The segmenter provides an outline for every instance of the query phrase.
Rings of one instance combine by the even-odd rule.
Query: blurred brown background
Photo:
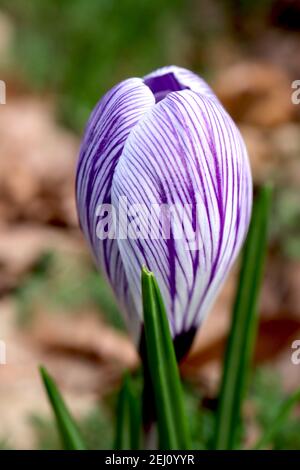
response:
[[[0,105],[0,339],[6,343],[7,365],[0,365],[0,446],[15,448],[51,448],[57,445],[49,408],[36,370],[40,363],[44,363],[55,377],[68,403],[95,447],[98,430],[105,428],[103,446],[109,446],[113,416],[109,402],[125,368],[137,368],[138,357],[125,331],[116,306],[109,290],[94,268],[78,227],[74,199],[74,175],[81,134],[90,111],[102,94],[116,82],[130,76],[140,76],[160,66],[174,64],[190,68],[204,76],[238,124],[248,147],[255,184],[271,180],[275,187],[268,257],[261,299],[259,336],[256,352],[256,364],[263,383],[245,411],[249,416],[248,441],[254,440],[259,425],[252,418],[257,396],[268,401],[270,385],[276,398],[300,385],[300,367],[291,363],[292,341],[300,337],[300,105],[292,103],[292,82],[300,79],[300,2],[296,0],[259,1],[159,0],[132,1],[60,0],[0,0],[0,79],[6,82],[6,105]],[[182,373],[211,405],[216,395],[221,367],[220,361],[229,324],[230,310],[236,277],[236,268],[229,278],[209,318],[198,336],[191,355],[182,366]],[[295,411],[293,423],[277,446],[300,446],[299,410]]]

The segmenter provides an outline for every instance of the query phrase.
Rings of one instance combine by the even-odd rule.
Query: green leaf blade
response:
[[[216,423],[215,444],[215,449],[233,449],[236,444],[238,428],[240,420],[241,409],[247,383],[248,373],[254,347],[257,329],[257,311],[259,291],[262,278],[266,248],[268,220],[272,189],[267,186],[262,188],[254,203],[252,217],[247,238],[245,243],[239,280],[233,311],[232,322],[226,350]]]
[[[40,367],[40,374],[48,396],[48,398],[55,416],[58,428],[63,444],[65,450],[86,450],[86,446],[81,436],[76,423],[69,411],[59,391],[55,382],[44,367]]]
[[[117,409],[117,417],[115,443],[114,448],[117,450],[138,450],[140,447],[141,421],[141,412],[138,399],[134,391],[131,379],[128,373],[126,373],[123,382],[119,395]]]
[[[159,444],[161,449],[170,450],[185,450],[190,448],[190,439],[184,407],[183,396],[180,380],[179,372],[165,308],[163,302],[158,285],[153,274],[143,267],[142,272],[142,286],[145,332],[148,362],[153,386],[158,424]]]

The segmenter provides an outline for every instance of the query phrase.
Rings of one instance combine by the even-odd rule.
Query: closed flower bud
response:
[[[196,329],[203,321],[240,250],[248,228],[252,202],[252,181],[247,152],[239,130],[205,81],[188,70],[173,66],[162,68],[143,78],[130,78],[113,87],[99,102],[92,113],[86,128],[78,163],[76,187],[78,213],[81,227],[90,247],[97,265],[106,276],[115,293],[135,340],[139,340],[143,323],[141,291],[141,269],[144,264],[155,275],[164,300],[174,343],[183,337],[191,339]]]

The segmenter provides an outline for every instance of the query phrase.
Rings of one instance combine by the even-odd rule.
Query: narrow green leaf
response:
[[[117,408],[117,412],[116,435],[114,448],[117,450],[138,450],[140,446],[141,422],[141,412],[138,398],[134,391],[131,379],[128,373],[126,373],[123,382],[119,395]]]
[[[60,433],[63,444],[65,450],[85,450],[86,448],[76,424],[65,404],[65,403],[53,379],[48,373],[44,367],[40,367],[40,373],[51,405],[57,422],[58,429]]]
[[[300,388],[284,401],[279,410],[272,423],[270,424],[265,432],[256,444],[254,449],[261,449],[267,446],[271,442],[273,437],[285,422],[293,408],[300,400]]]
[[[225,355],[223,374],[220,392],[216,423],[215,444],[215,449],[231,449],[236,446],[237,436],[240,421],[242,402],[244,397],[257,329],[257,310],[259,293],[263,270],[266,249],[268,220],[271,198],[271,187],[262,187],[254,203],[251,222],[243,253],[241,269],[233,311],[232,322]]]
[[[142,268],[142,286],[145,332],[147,353],[151,378],[152,379],[158,424],[159,445],[161,449],[172,450],[184,450],[190,448],[190,441],[186,416],[185,414],[183,396],[177,362],[169,328],[169,324],[160,291],[156,281],[154,275],[145,268]]]

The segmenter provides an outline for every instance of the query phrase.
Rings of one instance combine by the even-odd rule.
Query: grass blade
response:
[[[152,379],[158,424],[159,445],[161,449],[171,450],[172,449],[184,450],[190,448],[190,441],[186,417],[184,407],[183,394],[181,386],[179,372],[165,308],[163,302],[158,285],[153,274],[143,267],[142,272],[142,286],[145,332],[147,353],[151,378]]]
[[[268,219],[271,197],[271,187],[262,187],[254,203],[252,217],[248,235],[244,248],[241,269],[233,311],[232,322],[225,355],[223,374],[220,392],[216,423],[215,444],[215,449],[233,449],[236,445],[238,428],[240,421],[241,408],[247,382],[248,375],[257,329],[257,307],[266,249]]]
[[[126,373],[123,382],[119,395],[117,409],[117,418],[116,431],[115,444],[114,448],[117,450],[138,450],[140,445],[141,423],[141,412],[138,399],[134,391],[131,379],[128,373]]]
[[[261,449],[267,446],[271,442],[273,437],[288,417],[293,408],[300,400],[300,388],[284,401],[279,410],[273,421],[268,427],[268,428],[256,444],[254,448],[255,450]]]
[[[85,450],[86,448],[76,424],[65,404],[63,399],[52,377],[48,373],[44,367],[40,367],[40,373],[52,408],[57,422],[58,429],[60,433],[63,444],[65,450]]]

